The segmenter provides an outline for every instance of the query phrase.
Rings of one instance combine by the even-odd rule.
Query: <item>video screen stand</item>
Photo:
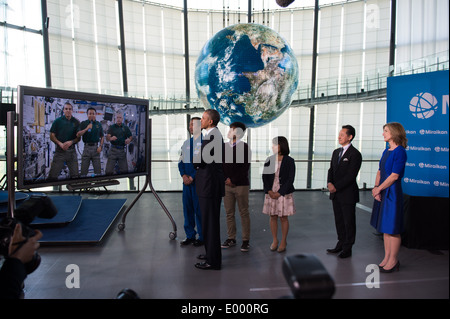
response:
[[[84,189],[88,189],[98,187],[103,187],[115,185],[119,185],[121,183],[117,180],[104,180],[106,181],[101,181],[91,182],[81,183],[67,184],[67,189],[72,191],[75,190]]]
[[[131,209],[147,188],[149,185],[151,191],[171,222],[173,227],[173,231],[169,233],[169,238],[173,240],[177,237],[177,227],[175,222],[170,213],[158,195],[154,188],[152,184],[151,174],[152,142],[152,120],[148,119],[149,123],[148,124],[149,130],[147,155],[146,158],[148,170],[148,175],[146,176],[146,180],[143,187],[133,201],[127,208],[122,217],[121,223],[118,225],[118,229],[122,231],[125,229],[125,221],[128,214]]]
[[[16,120],[16,113],[13,111],[7,111],[7,130],[6,153],[6,159],[7,181],[8,201],[8,205],[7,216],[10,218],[14,218],[14,212],[16,207],[15,202],[15,173],[14,164],[16,160],[15,155],[15,150],[14,143],[15,145],[14,128]]]

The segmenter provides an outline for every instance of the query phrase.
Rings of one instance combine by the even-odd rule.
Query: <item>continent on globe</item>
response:
[[[258,127],[266,124],[274,120],[282,114],[290,105],[292,96],[298,85],[298,64],[295,56],[289,45],[278,33],[266,26],[255,24],[238,24],[227,27],[215,34],[204,46],[197,60],[195,74],[195,82],[199,98],[206,109],[215,109],[221,114],[221,122],[228,125],[236,121],[244,122],[247,127]]]

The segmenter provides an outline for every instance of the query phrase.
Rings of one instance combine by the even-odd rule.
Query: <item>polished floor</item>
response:
[[[333,213],[327,193],[319,191],[296,191],[295,198],[297,213],[290,218],[290,227],[286,253],[270,252],[271,237],[268,217],[262,214],[263,192],[250,192],[251,231],[250,252],[240,252],[240,239],[238,235],[238,245],[223,251],[223,268],[219,271],[211,270],[207,271],[195,269],[196,256],[204,251],[203,247],[181,247],[180,242],[184,237],[181,192],[162,192],[158,194],[177,224],[177,239],[171,240],[168,235],[173,229],[170,221],[151,192],[144,193],[127,216],[124,231],[118,231],[119,216],[103,241],[97,245],[44,246],[39,249],[42,260],[40,267],[27,278],[25,284],[25,299],[112,299],[124,288],[131,288],[143,299],[275,299],[293,296],[282,273],[282,260],[287,256],[303,253],[316,255],[334,280],[336,289],[333,299],[449,299],[449,260],[448,251],[432,251],[412,249],[402,247],[400,253],[401,268],[399,272],[388,274],[380,274],[378,287],[369,288],[378,282],[370,265],[379,263],[383,257],[383,241],[369,224],[371,200],[371,192],[361,190],[361,202],[357,208],[357,236],[352,258],[342,259],[326,253],[326,249],[334,246],[336,242]],[[131,203],[137,193],[83,193],[84,198],[127,198],[127,206]],[[222,206],[221,223],[221,239],[226,240],[225,215]],[[79,270],[79,288],[67,288],[75,283],[73,265]]]

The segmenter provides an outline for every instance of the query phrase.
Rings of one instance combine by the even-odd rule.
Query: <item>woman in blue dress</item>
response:
[[[383,233],[385,256],[379,265],[380,271],[387,273],[399,270],[398,254],[401,246],[401,234],[403,231],[403,195],[401,183],[404,174],[407,156],[406,153],[407,142],[406,133],[403,127],[400,123],[393,122],[383,125],[383,133],[384,141],[389,144],[389,148],[385,149],[379,164],[379,169],[376,176],[375,185],[371,193],[375,199],[371,219],[371,225],[377,229],[380,233]]]

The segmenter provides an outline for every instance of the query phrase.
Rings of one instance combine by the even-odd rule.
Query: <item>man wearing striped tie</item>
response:
[[[362,161],[361,153],[351,144],[355,136],[355,129],[350,125],[343,125],[338,137],[338,141],[341,146],[333,152],[328,172],[327,185],[332,202],[338,241],[335,248],[327,249],[327,253],[339,253],[338,257],[345,258],[352,256],[352,247],[355,241],[356,229],[356,222],[355,217],[356,203],[359,202],[359,189],[356,179],[360,169]]]

